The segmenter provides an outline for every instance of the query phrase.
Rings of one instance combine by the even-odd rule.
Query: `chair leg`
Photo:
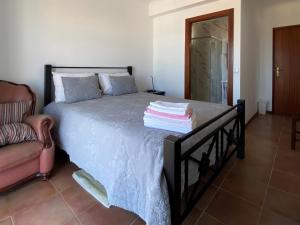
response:
[[[296,121],[294,118],[292,121],[292,127],[291,142],[291,149],[294,150],[295,150],[296,146]]]
[[[41,177],[43,181],[47,181],[50,177],[50,172],[48,173],[41,173],[40,176]]]

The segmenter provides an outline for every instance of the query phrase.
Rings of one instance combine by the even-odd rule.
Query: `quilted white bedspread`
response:
[[[148,225],[170,225],[170,208],[166,181],[163,172],[164,159],[163,154],[163,140],[169,135],[181,135],[173,132],[143,127],[143,115],[144,111],[151,101],[159,100],[177,102],[186,102],[185,100],[143,93],[116,96],[105,96],[99,99],[70,104],[60,103],[52,103],[45,107],[44,112],[55,117],[56,121],[55,132],[55,142],[70,155],[70,160],[89,173],[96,179],[104,185],[107,191],[110,204],[126,209],[135,213],[145,220]],[[229,106],[193,101],[189,101],[196,116],[197,123],[201,124],[226,110]]]

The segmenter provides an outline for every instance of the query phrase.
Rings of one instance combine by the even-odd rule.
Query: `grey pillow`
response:
[[[117,96],[125,94],[137,93],[137,89],[134,78],[133,76],[110,76],[110,81],[112,89],[112,95]]]
[[[99,85],[99,81],[97,76],[92,76],[88,77],[62,77],[62,79],[64,90],[65,95],[66,103],[71,103],[88,100],[99,98],[101,97],[101,91]]]

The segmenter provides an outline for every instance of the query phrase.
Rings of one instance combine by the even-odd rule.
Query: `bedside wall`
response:
[[[107,1],[101,0],[44,0],[40,1],[32,0],[0,0],[0,79],[29,84],[37,94],[41,107],[43,96],[44,84],[43,68],[44,64],[76,66],[126,66],[130,65],[134,66],[134,70],[139,88],[143,90],[151,88],[151,82],[149,77],[152,73],[152,20],[148,14],[148,2],[137,0],[111,0]]]

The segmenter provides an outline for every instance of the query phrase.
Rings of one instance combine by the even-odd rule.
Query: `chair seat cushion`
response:
[[[21,143],[27,141],[35,141],[37,140],[37,136],[35,132],[29,125],[22,123],[12,123],[10,124],[0,125],[0,147],[3,146],[10,144],[14,144]]]
[[[4,171],[17,166],[34,159],[40,156],[41,153],[43,148],[43,144],[41,142],[35,141],[33,142],[26,142],[18,144],[10,145],[0,148],[0,172]]]

